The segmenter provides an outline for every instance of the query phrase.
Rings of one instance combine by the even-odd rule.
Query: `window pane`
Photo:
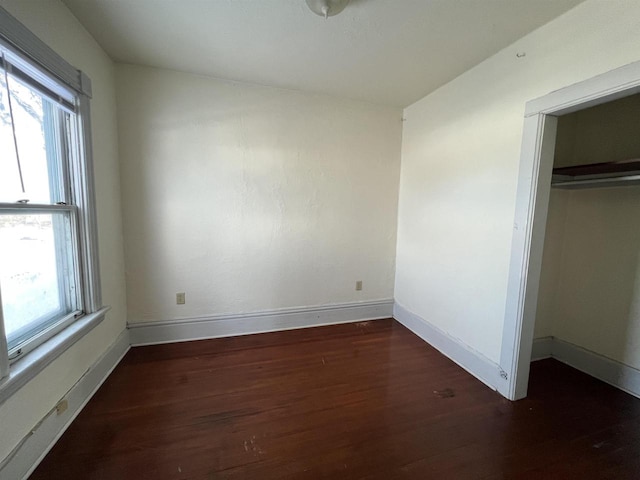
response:
[[[55,203],[64,200],[63,176],[61,154],[61,108],[36,91],[9,75],[8,91],[3,72],[0,82],[0,141],[3,154],[0,158],[0,201],[13,202],[26,199],[31,203]],[[15,128],[15,144],[13,134]]]
[[[70,221],[69,212],[57,212],[45,214],[0,214],[0,287],[2,294],[2,305],[7,337],[10,349],[21,343],[24,339],[32,336],[43,330],[62,317],[76,310],[76,292],[73,255],[71,245]]]
[[[10,112],[8,101],[8,92],[5,80],[4,70],[0,67],[0,175],[0,201],[6,201],[15,202],[21,194],[19,172],[17,165]]]

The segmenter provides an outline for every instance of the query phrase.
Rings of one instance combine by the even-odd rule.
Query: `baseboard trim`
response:
[[[535,339],[533,345],[533,352],[542,352],[548,349],[550,354],[545,357],[534,358],[532,353],[532,360],[551,357],[574,368],[622,390],[640,399],[640,370],[634,368],[594,352],[554,337],[548,337],[541,339]],[[548,343],[549,347],[544,345]]]
[[[532,347],[531,362],[546,359],[552,357],[552,353],[553,347],[554,337],[548,336],[549,337],[538,338],[534,339]]]
[[[506,379],[500,375],[505,372],[498,365],[459,340],[452,337],[427,321],[395,302],[393,313],[394,318],[430,345],[489,387],[502,393],[506,386]]]
[[[69,426],[128,351],[130,347],[129,331],[125,330],[107,350],[64,396],[68,403],[68,410],[63,414],[57,416],[55,407],[43,418],[0,465],[0,479],[27,479]]]
[[[243,314],[221,315],[154,322],[136,323],[129,324],[130,338],[132,346],[137,346],[236,336],[304,328],[377,319],[391,318],[393,313],[393,299],[385,299],[376,301],[338,304],[313,307],[306,307],[254,312]]]

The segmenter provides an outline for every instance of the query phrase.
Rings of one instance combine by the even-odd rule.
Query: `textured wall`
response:
[[[122,171],[129,322],[149,321],[389,298],[393,296],[397,203],[401,132],[401,110],[290,91],[229,82],[166,70],[117,65],[118,119]],[[186,305],[176,306],[175,293],[186,292]],[[355,280],[363,280],[363,291],[355,291]]]

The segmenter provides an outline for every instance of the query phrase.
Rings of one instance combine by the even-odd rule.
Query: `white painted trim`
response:
[[[472,375],[491,388],[501,392],[505,390],[508,382],[501,376],[502,372],[500,366],[459,340],[452,337],[424,319],[395,302],[393,312],[394,318],[426,342]]]
[[[640,371],[636,369],[609,358],[562,340],[554,338],[552,349],[552,357],[575,368],[633,395],[640,398]]]
[[[92,133],[89,96],[83,94],[78,96],[78,111],[75,135],[74,154],[71,155],[69,166],[74,174],[72,190],[74,192],[79,213],[78,217],[78,237],[80,265],[83,286],[82,291],[85,310],[90,313],[99,310],[102,306],[101,282],[99,258],[98,231],[93,156]]]
[[[515,400],[526,397],[531,352],[537,304],[537,299],[542,258],[554,154],[557,118],[540,115],[525,118],[512,241],[512,245],[500,364],[507,373],[509,384],[504,394],[508,399]]]
[[[628,96],[640,92],[640,62],[634,62],[583,81],[560,89],[526,103],[525,116],[544,114],[563,115]]]
[[[536,339],[534,343],[534,351],[540,353],[548,348],[550,354],[546,356],[555,359],[639,398],[640,398],[640,370],[568,342],[552,337]]]
[[[189,318],[155,322],[133,323],[128,324],[132,346],[156,344],[235,336],[295,329],[376,319],[391,318],[393,310],[393,299],[385,299],[376,301],[338,304],[312,307],[304,307],[236,314]]]
[[[3,379],[9,374],[10,370],[9,358],[8,353],[8,346],[6,338],[2,308],[0,308],[0,385],[2,385]],[[2,305],[2,295],[0,290],[0,305]],[[2,401],[0,397],[0,404]],[[2,390],[0,386],[0,392]]]
[[[0,480],[26,479],[34,470],[80,412],[128,351],[130,347],[129,330],[124,330],[116,340],[96,362],[64,396],[68,403],[68,410],[61,415],[57,415],[55,407],[43,418],[0,465]]]
[[[526,397],[527,389],[543,246],[546,214],[548,207],[550,176],[553,163],[553,149],[555,145],[556,116],[576,111],[640,92],[640,62],[635,62],[614,70],[556,91],[527,103],[520,160],[515,215],[500,364],[507,372],[509,386],[504,396],[513,400]]]
[[[536,338],[533,342],[531,354],[531,362],[546,359],[552,357],[552,352],[554,337],[548,336],[549,337]]]
[[[110,307],[104,307],[97,312],[85,315],[13,363],[9,370],[9,374],[0,380],[0,404],[4,403],[8,398],[37,375],[75,343],[101,322],[103,321]]]

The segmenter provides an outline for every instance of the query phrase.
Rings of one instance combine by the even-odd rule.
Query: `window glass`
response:
[[[4,69],[0,68],[0,150],[2,153],[0,156],[0,201],[15,202],[22,193],[20,187],[20,180],[15,149],[11,116],[8,99],[8,91],[6,82]]]
[[[60,124],[66,113],[60,107],[32,88],[2,71],[0,83],[0,143],[3,154],[0,158],[0,202],[28,201],[30,203],[56,203],[64,200],[63,164],[60,160],[61,150],[64,146],[63,131]]]
[[[2,291],[2,306],[5,324],[5,329],[10,349],[48,327],[52,323],[73,312],[76,308],[76,290],[75,269],[71,235],[71,225],[69,212],[64,211],[52,213],[38,214],[0,214],[0,287]]]

